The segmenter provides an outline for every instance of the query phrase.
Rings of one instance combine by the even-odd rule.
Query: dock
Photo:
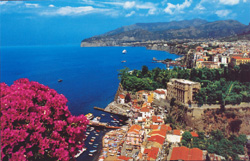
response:
[[[98,110],[109,113],[122,116],[125,117],[129,117],[127,115],[123,114],[116,113],[114,112],[108,111],[102,108],[98,107],[95,106],[94,109]]]
[[[121,127],[115,126],[108,126],[108,124],[106,123],[94,121],[90,120],[89,125],[92,126],[99,127],[103,127],[109,129],[118,129]]]

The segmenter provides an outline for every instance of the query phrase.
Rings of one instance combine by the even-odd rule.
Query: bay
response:
[[[118,74],[120,69],[127,67],[131,69],[141,69],[144,64],[150,69],[157,67],[166,68],[164,64],[156,63],[152,63],[153,56],[154,57],[160,60],[168,58],[175,59],[181,56],[161,51],[148,50],[142,47],[93,47],[83,48],[79,46],[22,46],[18,47],[0,47],[1,57],[1,77],[0,81],[10,85],[16,80],[22,78],[27,78],[31,81],[36,81],[49,87],[56,90],[60,94],[65,95],[68,100],[67,104],[71,113],[74,115],[92,113],[96,116],[101,116],[102,112],[93,109],[94,106],[104,108],[113,100],[119,84]],[[92,160],[94,158],[89,157],[86,152],[77,159]],[[103,122],[110,122],[111,119],[109,114],[105,114],[107,115],[100,120]],[[105,134],[103,133],[96,139],[97,143],[101,141],[101,136]],[[126,54],[121,54],[124,49],[128,50]],[[62,82],[58,83],[58,79],[62,79]],[[86,146],[89,150],[90,146],[86,143]],[[127,62],[122,63],[123,59]],[[100,153],[100,145],[98,151]]]

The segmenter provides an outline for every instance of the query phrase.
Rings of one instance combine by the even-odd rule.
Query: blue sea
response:
[[[56,90],[60,94],[65,95],[68,100],[69,109],[73,115],[92,113],[96,116],[101,116],[102,112],[93,109],[94,106],[105,108],[109,103],[113,101],[119,84],[118,74],[120,70],[126,67],[133,69],[141,69],[144,64],[150,69],[157,67],[166,68],[165,64],[157,63],[152,63],[153,56],[154,57],[160,60],[168,58],[174,59],[180,57],[180,56],[161,51],[148,50],[142,47],[88,47],[82,48],[79,46],[24,46],[20,47],[0,47],[1,57],[1,72],[0,82],[4,82],[9,85],[13,84],[14,81],[21,78],[27,78],[31,81],[36,81],[49,87]],[[92,160],[94,159],[88,156],[86,152],[77,159],[80,160]],[[106,114],[107,115],[100,120],[107,123],[111,120],[110,115]],[[98,137],[95,142],[100,142],[102,137]],[[124,49],[128,50],[126,54],[121,54]],[[63,81],[59,83],[58,79],[62,79]],[[87,148],[91,147],[86,143]],[[127,62],[122,63],[123,59]],[[105,133],[101,132],[100,136]]]

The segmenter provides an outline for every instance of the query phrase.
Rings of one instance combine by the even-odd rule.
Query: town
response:
[[[172,78],[166,83],[167,89],[161,88],[154,90],[142,90],[134,92],[127,91],[119,88],[114,102],[110,103],[105,110],[106,111],[128,116],[127,125],[122,126],[118,129],[108,132],[103,138],[103,148],[99,159],[100,161],[117,160],[154,160],[158,161],[163,160],[204,160],[208,159],[213,160],[248,160],[250,151],[249,146],[250,141],[246,145],[244,141],[234,146],[241,149],[233,154],[223,153],[216,150],[215,145],[211,144],[207,148],[194,144],[200,144],[200,141],[207,142],[212,140],[216,142],[216,136],[223,135],[219,130],[207,133],[196,131],[192,128],[188,130],[172,124],[168,117],[174,105],[187,109],[200,107],[190,107],[195,105],[196,101],[194,97],[201,90],[201,83],[183,79]],[[234,67],[243,64],[250,63],[250,42],[238,42],[225,42],[203,43],[190,50],[194,53],[193,60],[196,68],[204,68],[215,69],[230,66]],[[250,135],[246,135],[239,135],[237,139],[244,138],[250,140]],[[248,102],[245,107],[250,107]],[[217,141],[220,142],[224,139]]]

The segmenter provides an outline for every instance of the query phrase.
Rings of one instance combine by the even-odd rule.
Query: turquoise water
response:
[[[104,108],[113,100],[119,84],[118,71],[126,66],[131,69],[141,69],[142,65],[147,65],[151,69],[156,67],[165,68],[165,65],[158,63],[152,63],[152,58],[163,59],[169,58],[174,59],[179,57],[178,55],[170,54],[166,52],[147,50],[141,47],[100,47],[82,48],[78,46],[27,46],[23,47],[0,47],[1,57],[1,82],[4,82],[10,85],[16,80],[22,78],[27,78],[32,81],[36,81],[42,84],[46,85],[55,90],[59,93],[65,95],[68,100],[69,111],[74,115],[86,114],[90,112],[97,116],[101,116],[101,112],[93,109],[94,106]],[[92,158],[87,156],[86,152],[77,160],[92,160]],[[110,122],[110,115],[106,114],[107,115],[100,120],[106,122]],[[122,54],[123,49],[127,49],[127,54]],[[124,60],[128,61],[125,64],[120,62]],[[100,138],[97,138],[95,143],[100,141]],[[64,80],[59,84],[58,79]],[[87,148],[90,146],[86,143]]]

